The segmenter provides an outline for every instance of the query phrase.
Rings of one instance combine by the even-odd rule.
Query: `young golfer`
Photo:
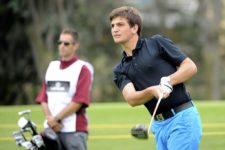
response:
[[[123,50],[122,58],[118,65],[115,66],[114,71],[114,80],[116,84],[121,91],[125,100],[132,106],[135,106],[144,104],[150,114],[152,114],[158,99],[161,93],[163,94],[163,99],[160,104],[153,122],[152,129],[153,134],[154,134],[158,150],[197,150],[199,146],[202,133],[202,131],[199,114],[196,108],[193,104],[192,99],[189,94],[185,89],[184,82],[191,78],[195,74],[197,73],[197,68],[194,62],[176,47],[174,43],[169,39],[161,35],[156,35],[146,38],[141,38],[142,19],[139,11],[132,7],[124,6],[113,10],[110,14],[109,18],[111,22],[111,32],[114,42],[120,45]]]

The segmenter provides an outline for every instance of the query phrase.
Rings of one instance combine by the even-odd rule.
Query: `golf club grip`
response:
[[[148,134],[149,134],[151,129],[152,123],[154,119],[156,112],[161,101],[163,97],[163,94],[161,94],[158,100],[154,110],[153,113],[153,114],[151,118],[148,130]]]

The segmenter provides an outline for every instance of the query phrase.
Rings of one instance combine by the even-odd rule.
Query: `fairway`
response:
[[[150,139],[146,140],[139,140],[134,138],[130,136],[130,128],[137,123],[144,124],[148,125],[150,118],[147,111],[143,106],[135,107],[131,107],[125,103],[92,103],[88,110],[89,122],[89,140],[88,142],[89,150],[155,150],[154,138],[151,134]],[[197,106],[200,112],[202,120],[203,126],[203,134],[202,141],[200,146],[200,150],[209,150],[213,149],[218,150],[224,150],[225,148],[225,102],[196,102],[196,106]],[[28,105],[26,106],[0,106],[0,150],[18,150],[23,148],[17,148],[17,147],[12,137],[12,132],[17,130],[17,123],[18,117],[17,112],[27,109],[31,109],[32,111],[31,116],[32,120],[38,125],[39,132],[42,128],[43,114],[39,105]]]

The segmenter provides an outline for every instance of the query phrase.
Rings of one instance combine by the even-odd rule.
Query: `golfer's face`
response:
[[[60,56],[62,60],[68,60],[72,58],[75,54],[76,48],[77,50],[77,45],[75,41],[74,41],[72,36],[69,34],[61,34],[58,42],[59,56]]]
[[[115,17],[111,22],[111,33],[115,43],[122,44],[123,44],[129,41],[130,37],[131,38],[133,34],[132,26],[131,28],[130,25],[128,23],[127,19],[123,17]]]

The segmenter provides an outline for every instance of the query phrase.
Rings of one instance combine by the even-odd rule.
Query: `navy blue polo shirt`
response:
[[[136,90],[139,91],[151,86],[158,85],[160,82],[161,77],[168,76],[176,71],[178,67],[181,63],[187,56],[177,48],[171,40],[167,38],[160,35],[155,35],[148,38],[139,38],[136,47],[132,52],[132,56],[127,56],[125,52],[123,52],[123,57],[120,63],[114,67],[114,80],[119,89],[122,91],[124,87],[127,83],[132,82]],[[191,100],[191,98],[187,92],[183,83],[173,86],[173,91],[168,98],[162,100],[157,111],[157,114],[163,112],[169,111],[170,109],[180,105],[186,102]],[[144,104],[145,106],[151,114],[153,113],[157,100],[155,97]]]

